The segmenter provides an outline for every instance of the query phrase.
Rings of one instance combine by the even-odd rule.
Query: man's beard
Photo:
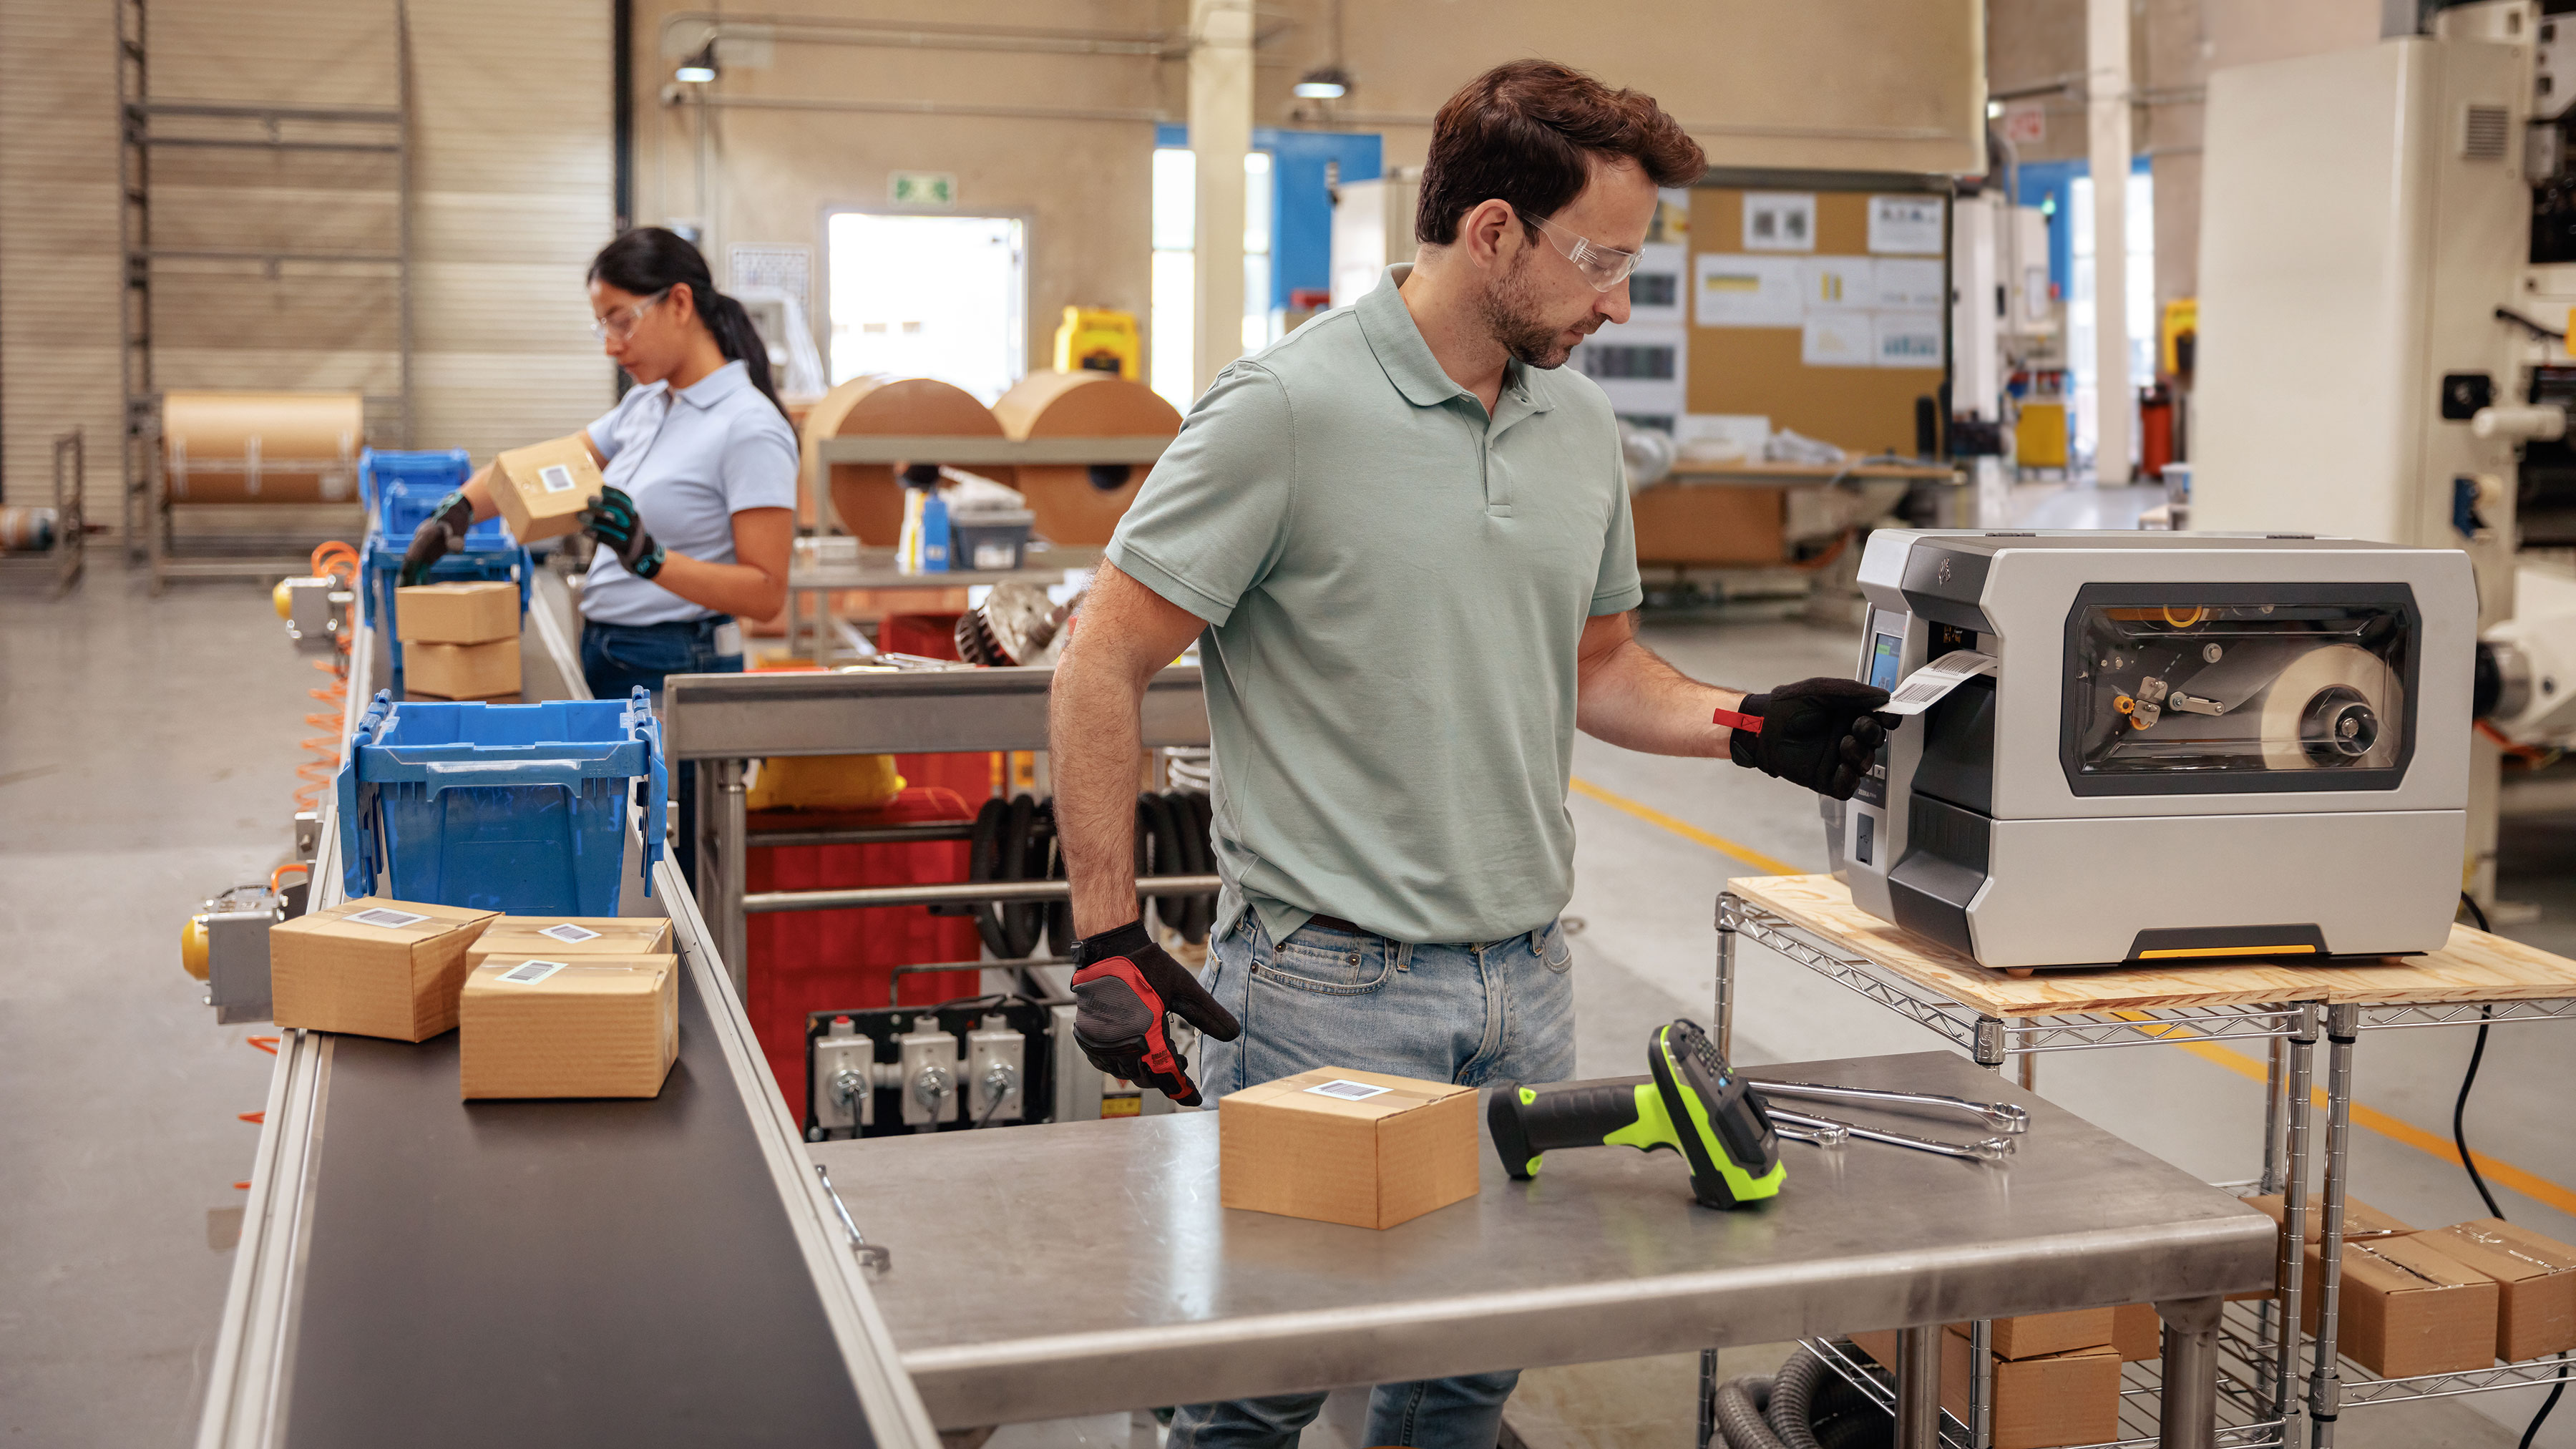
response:
[[[1558,340],[1568,328],[1546,322],[1537,315],[1539,305],[1525,273],[1532,252],[1524,250],[1509,273],[1490,285],[1482,300],[1483,319],[1492,337],[1523,365],[1545,370],[1565,364],[1571,349]]]

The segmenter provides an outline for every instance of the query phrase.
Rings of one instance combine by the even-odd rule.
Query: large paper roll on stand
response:
[[[364,398],[356,393],[242,393],[170,392],[163,396],[161,431],[167,497],[174,503],[327,503],[355,501],[357,459],[365,445]]]
[[[1096,370],[1031,374],[1004,394],[991,409],[1007,436],[1017,440],[1039,437],[1174,437],[1180,429],[1181,414],[1147,386]],[[1093,466],[1020,466],[1017,483],[1034,515],[1033,532],[1057,544],[1104,546],[1141,485],[1149,466],[1112,464]]]
[[[818,523],[812,491],[827,474],[817,452],[822,439],[850,436],[952,436],[995,439],[1004,435],[992,412],[963,389],[933,379],[865,377],[837,385],[808,411],[801,431],[805,496],[800,499],[800,523]],[[835,464],[828,467],[829,497],[841,528],[871,545],[892,546],[899,539],[904,509],[901,486],[889,466],[873,464]],[[1012,469],[977,466],[971,470],[1009,485]],[[942,459],[926,458],[913,461],[938,464]]]

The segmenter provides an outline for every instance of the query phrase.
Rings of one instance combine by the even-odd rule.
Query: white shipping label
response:
[[[566,968],[566,963],[533,959],[524,962],[499,976],[498,980],[514,984],[535,984]]]
[[[1306,1094],[1322,1095],[1346,1101],[1360,1101],[1391,1092],[1390,1088],[1342,1079],[1337,1079],[1303,1089]]]
[[[1901,682],[1880,712],[1901,715],[1919,714],[1970,678],[1994,672],[1998,660],[1973,650],[1956,650],[1918,669]]]
[[[389,929],[400,929],[430,919],[423,915],[403,912],[382,907],[378,907],[346,916],[344,920],[354,923]]]
[[[567,944],[573,944],[598,938],[600,934],[569,922],[565,922],[545,929],[537,933]]]
[[[544,491],[550,494],[571,491],[577,486],[568,466],[559,464],[545,467],[539,470],[539,480]]]

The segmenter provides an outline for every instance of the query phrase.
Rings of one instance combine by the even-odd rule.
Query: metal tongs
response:
[[[1774,1096],[1920,1108],[1957,1115],[2017,1136],[2028,1129],[2028,1111],[2009,1103],[1981,1103],[1947,1095],[1910,1093],[1807,1083],[1773,1083],[1747,1079],[1747,1086],[1765,1099],[1766,1110],[1782,1135],[1821,1146],[1836,1147],[1854,1138],[1990,1164],[2011,1156],[2015,1148],[2011,1136],[1991,1136],[1974,1142],[1959,1143],[1876,1129],[1779,1107],[1767,1100]]]

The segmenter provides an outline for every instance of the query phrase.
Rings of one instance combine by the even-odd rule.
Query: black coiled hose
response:
[[[1715,1398],[1715,1420],[1725,1449],[1885,1449],[1893,1443],[1894,1422],[1886,1409],[1838,1373],[1812,1350],[1802,1348],[1783,1365],[1776,1378],[1742,1377],[1720,1386]]]

